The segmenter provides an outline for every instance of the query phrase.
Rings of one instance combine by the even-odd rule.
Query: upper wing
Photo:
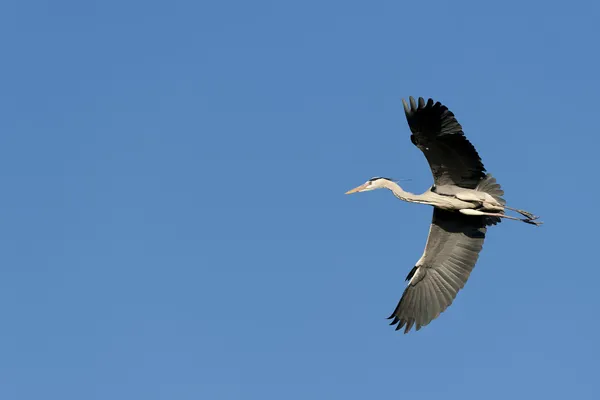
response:
[[[435,186],[448,185],[457,185],[465,188],[474,189],[479,181],[485,176],[485,169],[479,156],[473,145],[465,138],[462,128],[451,111],[445,106],[430,99],[425,103],[424,99],[420,97],[417,105],[414,98],[410,97],[410,107],[403,98],[403,104],[407,120],[412,133],[411,140],[424,154],[427,159],[433,174]]]
[[[459,290],[464,287],[476,263],[484,242],[486,230],[484,218],[465,215],[435,208],[433,214],[433,218],[424,254],[406,278],[409,282],[394,312],[388,319],[394,318],[391,325],[397,324],[396,331],[406,325],[405,334],[416,324],[416,331],[426,325],[439,316],[447,307],[451,305]]]

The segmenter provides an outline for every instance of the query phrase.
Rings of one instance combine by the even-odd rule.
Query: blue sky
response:
[[[0,7],[1,72],[0,197],[0,399],[349,399],[415,397],[420,399],[593,398],[598,391],[598,269],[594,246],[597,240],[598,95],[600,88],[598,48],[600,7],[597,2],[360,1],[105,1],[5,1]],[[425,157],[411,143],[400,99],[411,95],[436,98],[449,106],[505,191],[508,203],[543,216],[543,228],[506,222],[490,230],[480,260],[467,285],[450,308],[421,332],[404,335],[394,331],[386,320],[402,294],[405,277],[423,251],[431,215],[430,207],[404,204],[385,191],[346,196],[342,193],[375,175],[410,178],[404,189],[420,193],[432,183]]]

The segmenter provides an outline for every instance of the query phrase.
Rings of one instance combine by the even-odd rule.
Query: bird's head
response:
[[[373,177],[363,184],[357,187],[346,192],[345,194],[349,194],[369,191],[382,188],[387,188],[390,182],[395,182],[391,179],[382,177]]]

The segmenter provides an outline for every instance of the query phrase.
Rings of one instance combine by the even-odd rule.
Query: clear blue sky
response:
[[[0,108],[0,399],[126,399],[417,399],[596,398],[598,391],[599,330],[597,177],[600,10],[599,2],[365,1],[6,1],[0,7]],[[405,336],[386,324],[404,289],[404,279],[423,251],[431,215],[430,207],[401,203],[386,190],[346,197],[342,193],[376,175],[413,179],[403,187],[419,193],[432,183],[424,156],[411,143],[400,100],[410,95],[436,98],[453,109],[486,165],[504,187],[508,203],[543,216],[543,228],[506,222],[490,230],[478,265],[452,307],[423,330]]]

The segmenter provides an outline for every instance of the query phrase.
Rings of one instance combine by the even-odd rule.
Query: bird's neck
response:
[[[404,190],[395,182],[387,181],[385,185],[387,189],[391,190],[396,197],[403,201],[417,203],[425,203],[421,195],[411,193]]]

